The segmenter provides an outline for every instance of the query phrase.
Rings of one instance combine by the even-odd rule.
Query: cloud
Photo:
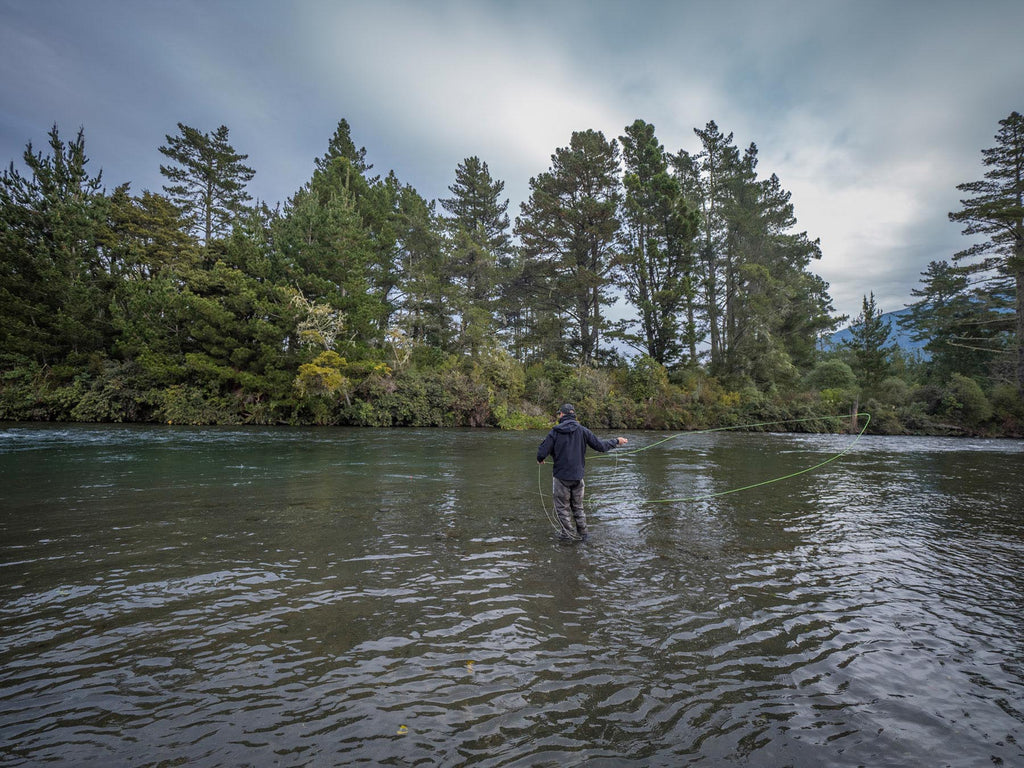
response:
[[[158,147],[179,121],[207,131],[228,124],[233,142],[258,172],[250,191],[271,203],[285,199],[307,180],[340,118],[345,118],[379,172],[394,171],[428,198],[445,197],[459,161],[477,154],[505,184],[514,215],[528,192],[529,178],[549,168],[551,155],[575,130],[595,129],[615,138],[637,117],[652,122],[668,151],[700,149],[693,130],[713,120],[741,146],[758,144],[761,174],[776,173],[791,194],[800,229],[821,238],[824,256],[817,270],[829,282],[839,311],[856,314],[862,294],[873,290],[886,307],[903,306],[928,260],[948,257],[965,244],[945,214],[957,206],[956,184],[981,177],[980,150],[991,145],[998,121],[1017,108],[1024,71],[1019,42],[1024,5],[1011,0],[969,4],[949,0],[780,2],[506,2],[356,2],[236,0],[145,3],[111,0],[21,3],[0,0],[0,66],[0,145],[7,161],[17,159],[29,138],[40,146],[54,120],[68,136],[84,125],[88,150],[110,184],[131,179],[134,187],[160,188]]]
[[[326,19],[318,14],[307,20],[315,43],[309,48],[310,68],[324,74],[323,92],[348,115],[348,104],[362,105],[362,116],[373,132],[371,152],[394,162],[398,170],[435,178],[433,188],[424,192],[445,194],[435,186],[437,174],[453,177],[456,164],[469,155],[477,154],[490,164],[493,173],[508,172],[509,187],[524,191],[528,177],[546,169],[556,147],[567,145],[572,131],[625,124],[613,95],[593,81],[579,77],[558,41],[543,32],[509,23],[499,29],[494,20],[467,4],[458,14],[434,12],[440,6],[384,4],[340,9]],[[359,142],[360,124],[352,124]]]

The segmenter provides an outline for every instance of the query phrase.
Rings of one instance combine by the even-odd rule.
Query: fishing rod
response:
[[[858,412],[852,416],[855,425],[861,417],[865,417],[864,424],[854,438],[840,451],[831,455],[825,460],[795,472],[740,487],[714,492],[685,497],[654,499],[643,500],[641,504],[656,504],[693,502],[711,499],[750,490],[780,482],[814,471],[835,461],[848,453],[857,443],[865,433],[871,420],[870,412]],[[626,451],[614,451],[617,470],[619,458],[638,454],[684,436],[692,436],[719,432],[803,423],[828,419],[843,420],[845,416],[803,418],[762,422],[677,433],[649,445]],[[545,515],[555,530],[577,540],[582,539],[561,526],[554,517],[553,511],[548,511],[542,483],[542,465],[538,465],[538,487]],[[598,458],[610,458],[612,454],[598,454]]]

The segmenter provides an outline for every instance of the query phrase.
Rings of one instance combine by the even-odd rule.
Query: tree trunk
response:
[[[696,367],[697,361],[696,326],[694,304],[692,299],[688,299],[687,306],[687,318],[689,341],[689,346],[690,364]]]
[[[1016,343],[1017,347],[1016,374],[1019,397],[1024,401],[1024,265],[1017,270],[1015,275],[1016,283]],[[1024,253],[1018,253],[1018,264],[1024,264]],[[1018,247],[1017,251],[1024,251],[1024,247]]]

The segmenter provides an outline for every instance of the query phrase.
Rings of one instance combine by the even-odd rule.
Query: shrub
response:
[[[481,427],[491,422],[492,416],[490,405],[490,399],[486,384],[469,375],[456,371],[447,371],[438,380],[438,394],[442,398],[440,424],[446,426],[458,426]]]
[[[811,388],[821,391],[826,390],[853,390],[856,386],[856,377],[851,367],[846,363],[837,359],[830,359],[818,363],[806,376],[805,383]]]
[[[138,391],[127,367],[110,363],[105,366],[102,374],[94,379],[71,409],[70,416],[74,421],[91,422],[134,422],[147,420],[151,417],[153,404],[148,393]]]
[[[991,405],[978,383],[974,380],[961,374],[954,373],[947,384],[942,402],[943,412],[950,417],[956,419],[967,426],[976,427],[991,418],[994,412]]]
[[[856,397],[853,391],[845,389],[835,389],[829,388],[823,390],[818,394],[821,402],[826,409],[831,412],[838,413],[851,408]]]
[[[629,396],[637,402],[649,401],[668,390],[669,383],[668,375],[665,367],[646,354],[637,358],[627,373],[626,380]]]
[[[333,351],[323,351],[312,362],[300,365],[298,374],[294,381],[294,387],[302,397],[320,395],[344,395],[347,399],[350,382],[342,373],[341,369],[346,366],[346,360]]]
[[[495,389],[499,395],[499,400],[515,402],[522,399],[525,389],[525,376],[522,366],[504,350],[496,349],[488,352],[484,357],[482,363],[482,372],[487,384]]]
[[[940,387],[930,384],[916,387],[911,394],[911,404],[920,403],[926,414],[933,415],[939,413],[943,401],[944,393]]]
[[[868,431],[873,434],[898,435],[906,434],[907,430],[899,413],[894,405],[884,404],[875,398],[871,398],[862,405],[861,410],[871,414],[871,420]]]
[[[44,385],[43,378],[33,365],[11,367],[7,370],[0,371],[0,420],[46,420],[50,417],[46,415],[41,390]]]
[[[555,384],[541,364],[534,364],[527,367],[525,371],[525,378],[524,397],[546,412],[558,407],[557,401],[558,397]]]
[[[1021,397],[1015,384],[1003,383],[998,385],[993,389],[990,399],[995,415],[1001,419],[1013,419],[1017,420],[1024,419],[1024,401]]]
[[[195,425],[224,424],[236,424],[242,421],[240,414],[218,398],[211,397],[202,390],[186,385],[175,385],[161,392],[161,402],[158,409],[159,418],[168,423]]]
[[[901,406],[909,403],[911,392],[911,386],[904,380],[898,377],[888,377],[881,382],[878,388],[878,394],[879,398],[883,403],[895,406]]]
[[[531,414],[521,410],[512,410],[505,404],[498,404],[493,409],[494,420],[499,428],[503,430],[540,430],[549,428],[551,424],[551,417],[540,414]]]

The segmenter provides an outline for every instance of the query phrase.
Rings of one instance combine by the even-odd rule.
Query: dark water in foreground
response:
[[[564,766],[976,766],[1024,764],[1024,444],[1009,442],[864,437],[849,454],[815,472],[755,490],[699,502],[647,505],[645,500],[719,491],[798,471],[844,448],[849,436],[689,435],[635,456],[589,460],[588,499],[592,538],[587,545],[559,544],[543,515],[533,454],[540,433],[0,426],[0,765],[264,766],[413,765]],[[631,449],[664,436],[631,434]]]

